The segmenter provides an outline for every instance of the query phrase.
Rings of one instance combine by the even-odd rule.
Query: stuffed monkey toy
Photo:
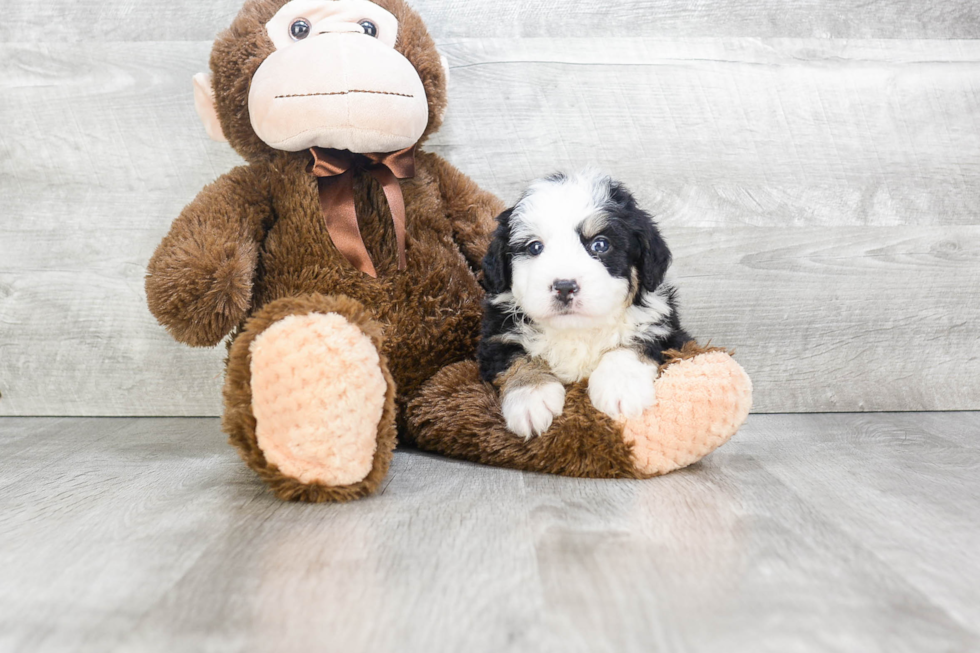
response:
[[[218,36],[210,58],[211,73],[194,77],[195,105],[210,136],[228,142],[247,162],[203,189],[174,222],[149,263],[145,287],[150,310],[176,339],[193,346],[214,346],[230,334],[224,392],[223,428],[246,462],[282,500],[348,501],[374,492],[385,477],[397,439],[427,450],[487,464],[578,476],[640,478],[693,463],[729,438],[744,420],[750,401],[749,379],[726,352],[691,347],[674,355],[657,382],[658,403],[637,420],[616,422],[593,409],[581,388],[569,388],[565,411],[546,433],[527,441],[506,430],[495,388],[479,380],[474,354],[481,323],[480,266],[503,204],[437,155],[422,150],[427,137],[440,127],[447,104],[447,71],[420,17],[401,0],[247,0],[228,30]]]

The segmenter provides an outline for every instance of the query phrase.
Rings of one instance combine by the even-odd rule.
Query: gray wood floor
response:
[[[693,468],[645,482],[572,480],[470,465],[413,452],[399,452],[383,493],[349,505],[294,505],[274,500],[225,444],[216,419],[81,418],[1,418],[0,432],[0,650],[7,651],[581,651],[979,651],[980,631],[980,413],[754,415],[732,442]]]

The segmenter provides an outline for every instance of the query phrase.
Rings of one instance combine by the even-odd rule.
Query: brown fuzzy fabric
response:
[[[701,354],[713,352],[722,352],[734,356],[734,350],[711,346],[710,340],[705,346],[699,345],[696,341],[692,340],[685,343],[680,350],[674,349],[668,349],[663,352],[664,362],[659,367],[660,373],[669,366],[683,360],[693,358]]]
[[[482,261],[491,241],[493,232],[496,227],[495,217],[505,209],[505,204],[493,195],[479,188],[476,183],[437,155],[424,155],[438,182],[438,190],[447,218],[450,222],[456,243],[472,269],[482,277]]]
[[[579,477],[608,478],[640,478],[633,461],[632,446],[624,441],[622,427],[593,407],[588,396],[587,383],[583,381],[567,387],[563,412],[544,434],[525,440],[508,430],[503,417],[498,393],[492,384],[480,380],[478,365],[475,361],[466,361],[441,370],[407,406],[408,421],[418,447],[447,456],[484,464],[509,467],[523,470]]]
[[[271,222],[272,208],[265,179],[251,167],[238,167],[205,188],[181,213],[149,262],[145,285],[149,309],[177,340],[193,346],[214,346],[244,319],[251,304],[253,279],[258,259],[258,243]]]
[[[371,313],[357,301],[344,296],[326,297],[319,295],[303,295],[270,302],[247,322],[242,332],[234,341],[229,350],[224,391],[225,411],[222,422],[223,428],[247,465],[257,472],[280,499],[314,502],[342,502],[366,496],[376,490],[387,473],[396,441],[395,416],[395,384],[384,355],[380,355],[382,372],[388,388],[378,430],[377,447],[372,468],[365,479],[357,483],[340,487],[333,487],[315,483],[303,483],[282,473],[276,466],[268,462],[258,445],[255,431],[256,423],[252,410],[250,345],[258,335],[278,320],[290,315],[305,315],[311,313],[335,313],[341,315],[368,335],[376,348],[381,351],[383,342],[382,327],[372,319]]]

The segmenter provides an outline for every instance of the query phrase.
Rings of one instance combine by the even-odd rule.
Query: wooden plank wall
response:
[[[972,0],[844,0],[683,2],[679,0],[470,2],[462,0],[420,0],[415,3],[451,63],[451,106],[446,125],[430,144],[487,188],[511,202],[528,178],[594,162],[626,181],[659,218],[676,256],[675,272],[689,329],[699,337],[733,348],[755,381],[757,412],[980,409],[980,40],[980,6]],[[227,146],[208,142],[192,108],[190,76],[206,68],[210,42],[239,8],[237,0],[108,3],[92,0],[28,0],[5,7],[0,43],[0,415],[218,415],[223,349],[195,350],[174,344],[146,311],[142,285],[145,263],[172,220],[203,185],[239,161]]]

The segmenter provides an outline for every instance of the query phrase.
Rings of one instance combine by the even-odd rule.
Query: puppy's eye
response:
[[[606,253],[610,248],[610,242],[604,237],[599,236],[590,242],[589,247],[590,252],[597,254]]]
[[[543,252],[544,246],[541,241],[533,241],[527,245],[526,249],[528,253],[532,256],[537,256]]]
[[[372,21],[368,20],[363,20],[358,23],[363,29],[366,35],[376,38],[378,33],[378,28]]]
[[[306,19],[300,18],[292,22],[290,26],[290,35],[293,40],[301,40],[306,38],[310,34],[311,28],[310,24]]]

